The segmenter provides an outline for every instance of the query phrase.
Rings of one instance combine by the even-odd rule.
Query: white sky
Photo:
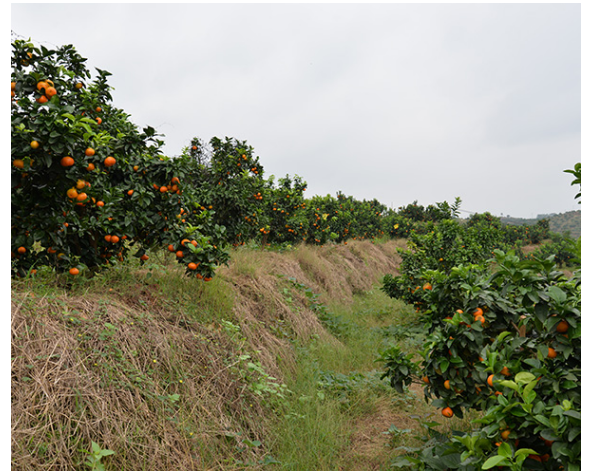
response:
[[[403,206],[416,200],[425,205],[461,196],[463,210],[524,217],[579,209],[569,175],[562,173],[581,159],[581,4],[30,4],[11,6],[11,30],[48,47],[73,44],[92,70],[97,67],[111,72],[114,105],[131,115],[131,120],[140,127],[151,125],[164,135],[166,155],[177,155],[194,135],[207,142],[212,137],[234,137],[252,144],[268,175],[298,174],[308,182],[307,196],[333,194],[339,190],[360,199],[374,198],[391,207]]]

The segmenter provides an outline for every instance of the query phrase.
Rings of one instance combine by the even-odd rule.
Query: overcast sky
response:
[[[423,205],[461,197],[464,217],[470,211],[525,217],[582,209],[573,198],[579,189],[570,185],[572,177],[562,172],[581,160],[581,4],[405,4],[11,4],[11,30],[48,47],[73,44],[93,72],[95,67],[112,72],[113,104],[127,112],[139,127],[151,125],[164,135],[166,156],[178,155],[191,138],[234,137],[253,146],[268,176],[301,175],[308,183],[307,196],[343,193],[362,199],[377,199],[388,206],[401,207],[416,200]]]

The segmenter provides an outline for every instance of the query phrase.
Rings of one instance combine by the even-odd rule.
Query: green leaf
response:
[[[515,381],[520,384],[526,384],[531,382],[535,380],[536,378],[534,375],[528,372],[519,372],[515,377]]]
[[[512,451],[509,444],[505,442],[503,442],[498,449],[498,454],[504,457],[512,457]]]
[[[528,404],[532,403],[535,398],[538,395],[533,390],[537,384],[537,380],[529,383],[524,389],[522,395],[524,401]]]
[[[527,456],[531,454],[536,455],[538,455],[538,453],[534,450],[527,448],[521,448],[515,452],[515,457],[523,455],[527,455]]]
[[[507,461],[505,456],[496,455],[486,460],[482,466],[482,469],[490,469],[496,466],[498,466],[502,464]]]
[[[565,410],[563,414],[567,416],[573,417],[573,418],[581,420],[581,413],[575,410]]]
[[[547,290],[549,296],[555,301],[560,304],[564,303],[566,301],[567,297],[566,293],[561,289],[556,286],[550,286]]]
[[[519,387],[514,381],[508,380],[501,380],[499,381],[495,381],[496,384],[505,387],[507,387],[516,391],[520,390],[519,389]]]

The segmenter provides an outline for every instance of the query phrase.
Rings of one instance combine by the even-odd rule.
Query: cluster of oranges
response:
[[[172,193],[181,194],[181,191],[179,186],[180,182],[179,178],[174,176],[171,180],[170,184],[160,186],[156,184],[153,184],[153,188],[156,190],[160,191],[162,193]]]
[[[42,80],[37,83],[36,87],[39,95],[36,99],[36,103],[44,104],[48,102],[51,98],[57,94],[57,91],[52,80],[46,79],[47,80]],[[11,81],[11,101],[15,99],[16,95],[16,91],[17,85],[15,81]]]
[[[44,80],[38,82],[36,87],[38,91],[41,95],[36,99],[36,102],[43,104],[48,102],[53,96],[57,94],[57,91],[52,80],[48,79]]]

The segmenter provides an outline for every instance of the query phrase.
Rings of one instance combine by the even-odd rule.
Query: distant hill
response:
[[[556,215],[550,218],[550,230],[553,232],[563,234],[568,231],[571,237],[578,238],[581,236],[581,209],[576,211],[572,211]]]
[[[562,234],[568,232],[572,238],[577,238],[581,236],[581,210],[577,210],[559,214],[541,214],[534,218],[529,219],[525,218],[501,217],[501,222],[508,225],[521,225],[525,224],[532,225],[536,223],[539,219],[548,219],[550,223],[550,228],[551,232]]]

